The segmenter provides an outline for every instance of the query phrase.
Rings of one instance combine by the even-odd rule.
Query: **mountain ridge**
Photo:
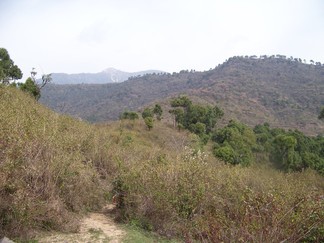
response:
[[[155,70],[147,70],[135,72],[127,72],[119,70],[115,68],[109,67],[100,72],[96,73],[76,73],[72,74],[64,73],[52,73],[52,83],[57,84],[80,84],[84,83],[89,84],[116,83],[122,82],[126,80],[131,77],[136,76],[154,73],[164,73],[163,71]]]

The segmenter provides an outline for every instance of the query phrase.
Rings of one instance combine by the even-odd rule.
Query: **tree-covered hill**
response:
[[[196,97],[203,101],[220,106],[225,112],[225,120],[236,119],[253,126],[267,121],[274,127],[297,128],[311,135],[320,134],[324,132],[323,122],[317,119],[320,107],[324,105],[324,66],[320,63],[308,64],[297,58],[287,58],[280,55],[275,56],[249,57],[233,57],[209,71],[199,72],[185,70],[171,74],[151,74],[133,78],[118,84],[98,84],[88,85],[84,84],[74,85],[48,85],[43,91],[41,102],[59,112],[70,114],[93,122],[117,119],[123,110],[137,110],[156,100],[161,100],[181,94],[186,94],[192,97]]]

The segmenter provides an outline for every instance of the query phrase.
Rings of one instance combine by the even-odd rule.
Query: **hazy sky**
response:
[[[100,0],[0,0],[0,47],[6,48],[14,61],[22,70],[26,78],[32,67],[36,67],[39,73],[65,72],[69,73],[90,72],[99,72],[108,67],[112,67],[126,71],[137,71],[149,69],[157,69],[170,72],[186,69],[207,70],[216,66],[232,56],[245,55],[281,54],[324,63],[324,0]]]

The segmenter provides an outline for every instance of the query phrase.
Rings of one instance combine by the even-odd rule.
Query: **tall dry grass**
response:
[[[324,225],[324,179],[313,171],[306,171],[302,173],[286,174],[264,166],[253,166],[249,168],[229,166],[215,159],[206,152],[190,148],[190,139],[177,151],[172,150],[172,140],[165,141],[164,146],[157,145],[153,140],[147,147],[144,143],[149,137],[160,136],[162,132],[171,133],[166,127],[161,127],[157,130],[138,134],[134,132],[137,128],[128,130],[133,142],[127,145],[127,157],[119,156],[119,166],[114,185],[119,196],[119,206],[120,218],[149,230],[153,230],[170,237],[178,237],[188,242],[194,241],[209,242],[293,242],[305,241],[318,242],[323,241]],[[173,135],[176,140],[175,131]]]
[[[103,161],[104,154],[109,143],[109,135],[87,124],[65,116],[61,116],[41,106],[32,98],[18,90],[7,87],[0,86],[0,235],[15,237],[30,238],[35,230],[42,229],[56,229],[64,231],[77,230],[79,213],[98,208],[104,203],[104,197],[108,190],[108,184],[100,178],[112,173],[114,167],[107,161]]]

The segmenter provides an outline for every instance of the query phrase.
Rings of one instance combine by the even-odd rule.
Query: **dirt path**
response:
[[[113,221],[111,213],[115,205],[107,205],[102,212],[98,213],[92,213],[83,219],[80,229],[80,233],[62,234],[53,234],[49,236],[39,239],[38,243],[48,243],[52,242],[69,243],[71,242],[76,243],[84,243],[88,242],[105,243],[109,242],[112,243],[117,243],[122,242],[123,236],[127,233],[122,229]]]

